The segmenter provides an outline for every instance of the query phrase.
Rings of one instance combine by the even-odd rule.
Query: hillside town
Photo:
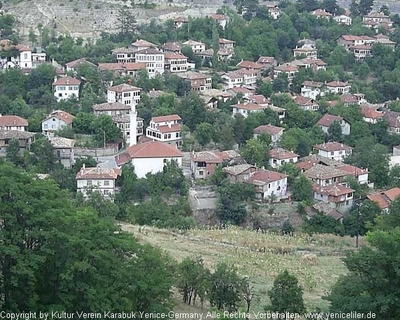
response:
[[[396,216],[400,214],[400,64],[400,16],[390,12],[387,6],[377,7],[367,0],[353,1],[349,8],[341,8],[335,0],[313,1],[262,1],[242,0],[223,7],[211,15],[199,18],[178,15],[167,21],[152,21],[138,25],[133,12],[122,7],[118,13],[121,17],[119,34],[102,33],[98,40],[77,38],[56,33],[50,27],[32,26],[27,38],[20,37],[18,22],[5,11],[0,18],[0,152],[3,161],[35,176],[34,180],[52,181],[83,206],[92,206],[104,216],[111,215],[118,220],[140,225],[186,230],[200,226],[224,228],[233,225],[256,232],[277,232],[287,236],[297,232],[352,237],[351,247],[359,249],[359,240],[371,231],[398,227]],[[219,310],[237,311],[235,304],[227,306],[208,295],[205,301]],[[329,297],[331,309],[352,308],[341,302],[337,292]],[[379,319],[389,319],[399,305],[388,308]],[[316,257],[311,253],[304,262],[314,265]],[[183,301],[190,306],[192,297],[183,293]]]

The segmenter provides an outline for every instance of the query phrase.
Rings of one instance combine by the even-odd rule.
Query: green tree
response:
[[[37,165],[39,172],[44,173],[49,173],[53,170],[55,165],[55,161],[54,150],[49,140],[45,137],[41,135],[37,135],[35,141],[32,145],[32,150],[37,160]]]
[[[217,190],[218,194],[218,209],[217,213],[220,220],[225,223],[230,222],[237,225],[242,223],[245,221],[247,213],[246,210],[245,201],[254,199],[255,195],[255,189],[253,185],[245,183],[245,184],[240,183],[234,184],[228,182],[224,182]]]
[[[6,150],[6,159],[11,162],[15,164],[15,165],[19,165],[21,162],[21,157],[19,153],[20,149],[19,140],[17,139],[11,139],[9,143],[9,145]]]
[[[376,319],[392,319],[396,318],[400,311],[400,305],[397,303],[400,298],[400,278],[398,274],[398,257],[400,253],[399,240],[400,242],[400,229],[396,228],[391,232],[377,231],[367,235],[367,240],[370,245],[363,247],[357,252],[348,253],[344,261],[349,271],[349,273],[341,277],[333,287],[326,299],[331,303],[330,312],[348,312],[352,311],[367,314],[371,312],[377,315]]]
[[[59,189],[56,183],[51,179],[42,180],[9,164],[0,164],[0,218],[3,226],[0,231],[0,290],[3,293],[0,298],[1,310],[8,312],[20,312],[24,310],[45,311],[57,310],[68,312],[79,310],[98,310],[105,307],[126,312],[167,312],[171,309],[170,291],[173,284],[172,265],[170,258],[148,245],[140,246],[132,236],[124,232],[109,218],[100,217],[94,209],[80,206],[68,192]]]
[[[105,143],[110,142],[115,142],[122,138],[122,133],[120,129],[116,126],[111,116],[107,115],[101,115],[93,121],[94,134],[95,134],[94,138],[100,146],[105,146]]]
[[[304,176],[305,175],[300,175],[300,177],[296,179],[293,185],[292,190],[292,194],[293,200],[300,201],[304,201],[310,203],[312,202],[313,196],[313,192],[312,185],[311,181]]]
[[[186,258],[178,265],[177,276],[177,283],[176,285],[183,297],[183,302],[189,304],[195,305],[196,297],[199,296],[202,306],[205,300],[207,291],[210,285],[210,272],[204,265],[203,259],[200,257],[193,258]]]
[[[204,147],[212,141],[215,134],[214,126],[212,124],[208,123],[201,123],[196,126],[195,136],[200,145]]]
[[[269,154],[270,149],[268,144],[261,140],[253,138],[247,141],[245,145],[240,149],[240,153],[245,160],[249,163],[260,167],[264,166],[264,167],[268,166]]]
[[[329,127],[328,130],[328,136],[329,140],[340,142],[342,139],[342,129],[340,123],[340,122],[335,120]]]
[[[286,312],[293,313],[304,314],[306,310],[303,299],[303,291],[301,287],[298,283],[298,279],[294,275],[290,275],[289,272],[285,270],[275,278],[274,283],[272,289],[268,292],[270,299],[271,304],[269,310],[276,312],[284,313]]]
[[[236,267],[228,265],[225,263],[219,263],[216,267],[214,272],[211,276],[211,285],[209,295],[211,305],[215,307],[219,310],[231,312],[237,311],[238,305],[241,300],[241,280],[237,272]]]

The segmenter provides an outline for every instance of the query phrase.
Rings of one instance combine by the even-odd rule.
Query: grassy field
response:
[[[216,263],[223,261],[236,264],[241,275],[250,277],[255,286],[258,297],[253,306],[253,311],[262,311],[264,306],[268,304],[267,292],[271,288],[273,281],[277,274],[286,269],[291,273],[297,276],[304,290],[304,296],[308,310],[313,310],[318,307],[324,310],[328,307],[327,302],[321,298],[328,292],[339,276],[345,274],[347,270],[341,259],[346,250],[354,250],[354,241],[350,238],[327,235],[305,235],[285,236],[269,233],[264,234],[232,227],[224,230],[205,230],[197,229],[178,233],[170,230],[147,227],[142,227],[126,224],[121,224],[123,230],[134,233],[140,242],[146,242],[160,248],[168,253],[178,261],[196,255],[202,256],[207,266],[212,269]],[[315,253],[318,257],[317,265],[308,265],[301,261],[300,256],[306,252]]]

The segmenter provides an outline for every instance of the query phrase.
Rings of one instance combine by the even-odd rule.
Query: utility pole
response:
[[[356,248],[360,247],[359,246],[359,226],[360,214],[361,216],[360,212],[360,208],[362,205],[362,203],[357,203],[359,204],[356,204],[358,208],[357,212],[356,229]]]
[[[106,147],[106,139],[105,130],[103,130],[103,136],[104,146],[104,150]]]

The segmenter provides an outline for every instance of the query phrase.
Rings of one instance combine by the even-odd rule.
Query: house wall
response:
[[[20,67],[23,68],[32,68],[32,52],[30,51],[22,51],[24,52],[20,52]]]
[[[98,190],[98,191],[106,197],[108,197],[114,194],[115,192],[115,180],[109,179],[93,179],[87,180],[83,179],[81,180],[77,180],[77,191],[82,193],[86,199],[90,193],[90,192]],[[91,181],[91,185],[87,182]]]
[[[351,152],[347,153],[346,152],[345,150],[342,150],[330,152],[323,150],[318,150],[318,155],[339,161],[343,161],[347,156],[351,154]]]
[[[165,64],[164,55],[165,54],[162,53],[158,54],[136,54],[135,57],[136,62],[139,62],[146,63],[146,69],[150,78],[154,78],[157,75],[162,75],[164,72]]]
[[[66,168],[71,168],[75,161],[74,160],[74,152],[73,148],[64,148],[66,149],[58,148],[54,148],[54,153],[56,160],[60,162]]]
[[[297,163],[298,161],[298,157],[293,157],[295,158],[283,159],[277,159],[271,158],[269,159],[269,163],[272,168],[278,168],[285,164],[286,163]]]
[[[22,131],[26,131],[25,128],[27,127],[21,126],[3,126],[5,127],[0,127],[1,130],[9,131],[11,130]]]
[[[63,127],[67,126],[67,125],[64,121],[54,117],[49,118],[49,119],[42,121],[42,133],[47,136],[54,136],[54,132],[61,129]]]
[[[165,157],[167,158],[136,158],[132,159],[132,165],[134,166],[135,172],[138,177],[139,178],[143,178],[145,177],[147,173],[155,173],[160,172],[163,170],[165,163],[170,162],[168,161],[175,160],[180,168],[182,165],[182,159],[181,157],[177,158]]]
[[[368,184],[368,173],[364,174],[362,174],[358,176],[358,182],[361,184]]]
[[[199,167],[198,165],[199,163],[192,160],[191,163],[192,172],[194,176],[194,179],[205,179],[209,177],[214,174],[216,167],[219,165],[216,163],[206,163],[206,166],[204,167]]]
[[[263,186],[262,191],[263,192],[262,197],[264,200],[268,200],[269,197],[273,194],[279,199],[285,197],[287,192],[287,178],[285,178],[280,180],[268,183]]]
[[[140,99],[140,91],[131,91],[119,93],[114,91],[108,90],[107,93],[107,101],[108,103],[119,102],[123,104],[128,105],[132,107],[137,105],[139,103]]]
[[[79,100],[79,85],[56,85],[58,86],[54,86],[54,95],[57,99],[58,102],[63,100],[67,100],[73,97],[74,97]]]

